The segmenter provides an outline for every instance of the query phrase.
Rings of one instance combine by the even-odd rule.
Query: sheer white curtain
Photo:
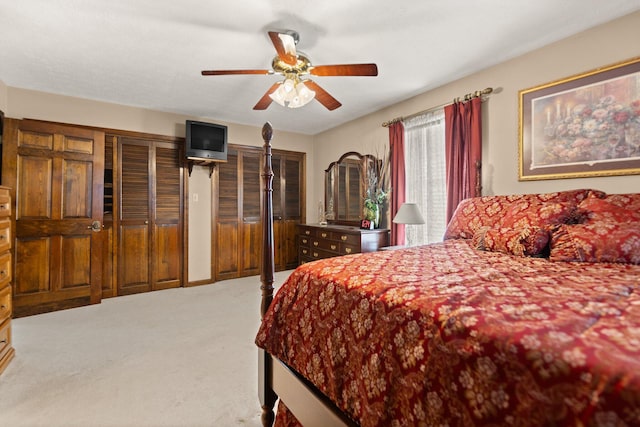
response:
[[[416,203],[421,211],[426,223],[422,225],[407,225],[405,229],[407,244],[412,245],[418,245],[441,241],[446,227],[446,173],[445,150],[445,132],[444,109],[439,109],[408,119],[404,121],[405,131],[406,201]]]

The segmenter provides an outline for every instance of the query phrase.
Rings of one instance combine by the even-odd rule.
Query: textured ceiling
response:
[[[122,104],[227,122],[260,126],[269,119],[276,129],[315,134],[581,31],[640,9],[640,0],[408,0],[391,3],[385,0],[312,1],[308,0],[252,0],[246,1],[184,0],[0,0],[0,80],[9,86]],[[269,69],[275,52],[266,31],[293,29],[301,35],[297,49],[309,56],[315,65],[373,62],[380,68],[378,77],[317,77],[313,79],[344,105],[330,112],[316,101],[299,109],[286,109],[274,103],[265,111],[253,111],[253,107],[271,85],[282,78],[276,75],[201,76],[202,69]]]

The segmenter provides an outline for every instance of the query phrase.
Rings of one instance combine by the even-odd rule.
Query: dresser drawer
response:
[[[11,314],[11,286],[6,286],[0,290],[0,324],[2,324],[6,319],[10,318]]]
[[[300,235],[299,238],[299,246],[308,248],[310,244],[310,237],[305,235]]]
[[[0,289],[8,285],[11,279],[11,254],[7,252],[1,255],[0,256]]]
[[[337,240],[343,243],[353,245],[359,245],[361,237],[361,235],[359,234],[351,234],[342,232],[334,232],[334,236],[335,240]]]
[[[311,253],[311,249],[308,247],[299,247],[299,257],[300,259],[305,258],[309,258]]]
[[[337,253],[325,250],[312,248],[311,250],[310,248],[310,255],[313,260],[329,258],[337,256]]]
[[[337,254],[339,251],[340,244],[336,241],[330,240],[324,240],[317,238],[311,238],[311,244],[310,249],[321,249],[334,252]]]
[[[316,230],[312,228],[300,226],[300,232],[301,236],[315,236],[316,232]]]
[[[9,217],[11,214],[11,204],[10,197],[8,191],[4,190],[3,190],[1,191],[0,192],[0,217]]]
[[[10,227],[11,223],[10,223],[9,219],[0,220],[0,253],[4,252],[9,250],[11,246],[11,237],[10,232],[11,228]]]
[[[11,328],[10,321],[8,320],[0,325],[0,364],[8,353],[12,349],[11,344]]]
[[[340,244],[340,254],[345,254],[345,255],[357,253],[360,253],[360,249],[359,245]]]

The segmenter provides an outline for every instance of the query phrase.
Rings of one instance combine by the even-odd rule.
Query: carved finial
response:
[[[266,142],[271,141],[273,134],[273,130],[272,126],[270,122],[266,122],[263,126],[262,131],[262,136],[264,141]]]

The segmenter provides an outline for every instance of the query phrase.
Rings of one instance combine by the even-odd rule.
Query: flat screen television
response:
[[[199,159],[217,161],[227,161],[227,126],[216,124],[190,120],[186,120],[186,148],[185,153],[187,158],[192,159]]]

